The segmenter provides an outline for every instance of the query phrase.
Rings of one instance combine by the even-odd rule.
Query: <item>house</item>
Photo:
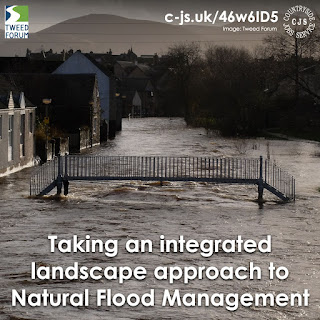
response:
[[[33,104],[37,106],[38,129],[37,132],[37,152],[45,162],[47,158],[46,154],[42,156],[42,151],[44,144],[48,144],[47,140],[56,137],[69,137],[69,142],[70,152],[79,152],[84,149],[100,144],[100,120],[101,112],[97,79],[95,74],[0,74],[0,83],[7,82],[14,84],[19,88],[23,88],[25,93]],[[41,130],[46,131],[44,134]]]
[[[84,55],[79,51],[77,51],[68,59],[53,72],[53,74],[95,74],[98,82],[99,93],[100,103],[102,111],[101,118],[103,121],[104,126],[101,127],[107,126],[108,137],[114,137],[116,132],[116,122],[117,110],[116,112],[117,105],[115,99],[116,96],[115,79],[113,75],[110,71],[103,67],[97,62],[88,55]]]
[[[0,176],[2,176],[22,169],[33,165],[34,161],[35,151],[34,137],[35,129],[35,106],[27,99],[26,99],[23,92],[19,91],[15,87],[8,84],[4,87],[10,86],[11,90],[4,89],[1,81],[0,94]]]
[[[129,61],[116,61],[114,65],[114,74],[117,78],[122,80],[123,79],[127,78],[131,71],[135,68],[135,64]]]
[[[152,69],[147,65],[143,64],[136,64],[132,71],[128,74],[128,78],[151,78],[151,73]]]
[[[117,61],[114,66],[114,73],[121,81],[121,90],[122,94],[125,98],[123,109],[123,116],[128,116],[128,114],[139,117],[146,116],[155,116],[155,89],[152,80],[152,68],[145,64],[140,64],[127,61]]]
[[[128,115],[129,113],[133,116],[140,117],[148,116],[152,116],[155,114],[154,91],[154,87],[150,79],[146,78],[128,78],[123,81],[123,86],[122,90],[125,94],[126,99],[125,100],[124,115]]]
[[[151,69],[148,65],[144,64],[140,64],[128,61],[117,61],[114,65],[114,73],[116,77],[122,80],[128,78],[150,78],[151,73]]]

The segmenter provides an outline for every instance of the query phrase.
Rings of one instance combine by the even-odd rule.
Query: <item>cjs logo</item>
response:
[[[5,6],[5,39],[25,39],[29,38],[29,15],[28,6],[23,6],[14,5],[10,6]]]

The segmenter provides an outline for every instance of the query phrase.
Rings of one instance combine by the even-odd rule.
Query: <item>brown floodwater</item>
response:
[[[70,182],[70,195],[58,201],[50,198],[36,199],[28,198],[30,175],[35,168],[25,170],[0,179],[0,320],[38,319],[221,319],[319,319],[320,307],[320,192],[320,144],[315,142],[255,139],[242,140],[221,138],[204,130],[187,127],[182,119],[154,118],[123,120],[123,131],[113,140],[89,153],[99,155],[184,156],[269,157],[296,178],[297,201],[286,204],[279,203],[274,196],[265,192],[266,202],[261,210],[256,202],[257,190],[256,186],[222,185],[206,183],[181,182],[160,184],[136,181],[110,182]],[[234,312],[227,311],[225,307],[161,307],[162,292],[166,289],[180,289],[181,293],[270,293],[274,294],[300,292],[310,289],[309,307],[240,307]],[[170,284],[166,281],[155,280],[151,272],[158,266],[217,266],[247,266],[250,261],[261,267],[264,275],[269,262],[288,268],[290,273],[286,280],[270,280],[266,275],[260,280],[194,280],[186,285],[180,280]],[[130,280],[121,285],[115,280],[30,280],[31,262],[47,266],[70,266],[76,261],[85,266],[144,266],[149,274],[144,281]],[[240,235],[245,239],[261,240],[269,234],[272,236],[272,252],[267,254],[258,253],[250,254],[244,252],[232,254],[220,252],[206,258],[197,253],[159,253],[159,236],[164,235],[169,239],[177,239],[181,234],[187,239],[233,239]],[[37,292],[47,289],[51,292],[80,292],[89,288],[92,303],[86,307],[11,307],[11,289],[26,289],[28,293]],[[119,254],[115,257],[108,257],[103,253],[50,253],[48,236],[55,233],[60,238],[70,239],[75,234],[84,239],[87,234],[96,239],[119,239]],[[155,288],[156,307],[117,307],[95,306],[95,290],[108,288],[126,295],[132,292],[143,294]],[[153,253],[127,254],[123,246],[128,239],[150,239],[154,241]]]

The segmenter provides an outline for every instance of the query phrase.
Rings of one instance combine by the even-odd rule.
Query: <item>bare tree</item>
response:
[[[254,134],[262,128],[264,119],[263,112],[264,107],[263,96],[263,86],[261,85],[260,76],[256,69],[256,63],[249,51],[243,48],[239,48],[224,46],[210,46],[205,53],[205,61],[207,76],[205,85],[209,89],[205,96],[208,101],[204,101],[208,114],[215,119],[222,133],[228,135],[249,135]]]
[[[266,56],[274,58],[277,72],[281,75],[282,78],[288,78],[294,81],[295,87],[295,99],[298,100],[300,91],[302,89],[313,95],[317,94],[311,91],[307,84],[304,80],[302,74],[306,67],[309,67],[311,63],[313,63],[315,59],[319,58],[319,37],[316,31],[315,31],[305,38],[297,38],[294,33],[293,37],[283,33],[278,33],[274,35],[271,35],[264,39],[265,49]]]
[[[201,74],[201,66],[202,62],[201,53],[201,49],[198,43],[193,42],[191,43],[186,43],[174,45],[173,47],[169,48],[168,55],[168,60],[169,66],[173,76],[175,86],[179,95],[184,106],[185,112],[185,117],[188,121],[191,115],[191,111],[194,98],[194,90],[197,79],[199,79],[199,70]]]

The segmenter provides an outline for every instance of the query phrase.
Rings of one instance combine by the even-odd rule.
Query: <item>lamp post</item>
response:
[[[126,97],[127,99],[126,95],[122,95],[122,100],[121,111],[120,109],[119,114],[120,122],[118,130],[120,130],[118,131],[122,130],[122,120],[126,107]],[[130,121],[130,114],[128,116]]]
[[[43,101],[42,102],[45,106],[45,115],[44,119],[45,129],[46,138],[45,147],[46,154],[45,156],[47,162],[48,152],[48,134],[49,124],[50,122],[48,108],[49,104],[51,104],[52,100],[53,99],[45,98],[41,100]]]
[[[92,149],[93,145],[93,135],[94,127],[93,129],[94,124],[93,115],[94,101],[95,100],[92,100],[89,102],[90,106],[90,146]]]

